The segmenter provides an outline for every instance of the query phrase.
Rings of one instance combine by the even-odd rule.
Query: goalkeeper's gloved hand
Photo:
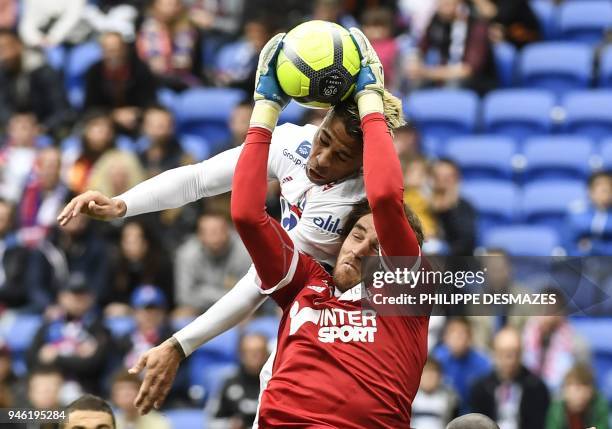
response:
[[[349,30],[352,38],[359,51],[361,62],[361,67],[357,79],[355,91],[355,99],[358,105],[359,113],[361,118],[368,114],[373,112],[384,113],[383,101],[384,87],[384,74],[382,65],[378,56],[371,44],[362,31],[354,27]]]
[[[272,131],[276,125],[280,113],[290,101],[290,97],[283,92],[278,82],[276,74],[276,63],[279,52],[282,46],[282,41],[286,33],[279,33],[270,39],[263,48],[260,54],[256,74],[254,98],[255,104],[251,118],[250,125],[262,127]]]

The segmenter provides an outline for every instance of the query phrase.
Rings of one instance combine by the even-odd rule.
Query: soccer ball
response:
[[[356,46],[347,30],[339,25],[325,21],[315,20],[298,25],[286,34],[283,40],[283,45],[278,57],[276,70],[279,83],[284,92],[295,99],[299,103],[308,107],[323,108],[328,108],[349,97],[354,89],[357,75],[360,69],[360,57]]]

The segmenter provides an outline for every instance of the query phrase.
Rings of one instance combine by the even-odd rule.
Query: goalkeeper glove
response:
[[[362,118],[368,114],[373,112],[384,113],[383,101],[384,87],[384,74],[382,65],[377,54],[369,41],[363,33],[358,29],[353,27],[349,30],[351,37],[358,49],[361,60],[361,67],[357,79],[355,91],[355,99],[358,106],[360,117]]]

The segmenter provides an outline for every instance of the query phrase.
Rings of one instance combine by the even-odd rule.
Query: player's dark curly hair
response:
[[[372,211],[367,200],[364,199],[357,203],[349,214],[342,230],[342,237],[346,238],[359,219],[366,215],[371,213]],[[409,224],[413,230],[417,239],[419,246],[421,246],[424,240],[424,236],[421,222],[417,215],[404,203],[404,211],[407,217]]]

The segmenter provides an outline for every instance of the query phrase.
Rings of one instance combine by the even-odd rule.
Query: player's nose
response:
[[[330,167],[331,165],[331,155],[329,151],[325,150],[323,150],[318,154],[317,159],[317,163],[319,167],[319,169],[326,169]]]

